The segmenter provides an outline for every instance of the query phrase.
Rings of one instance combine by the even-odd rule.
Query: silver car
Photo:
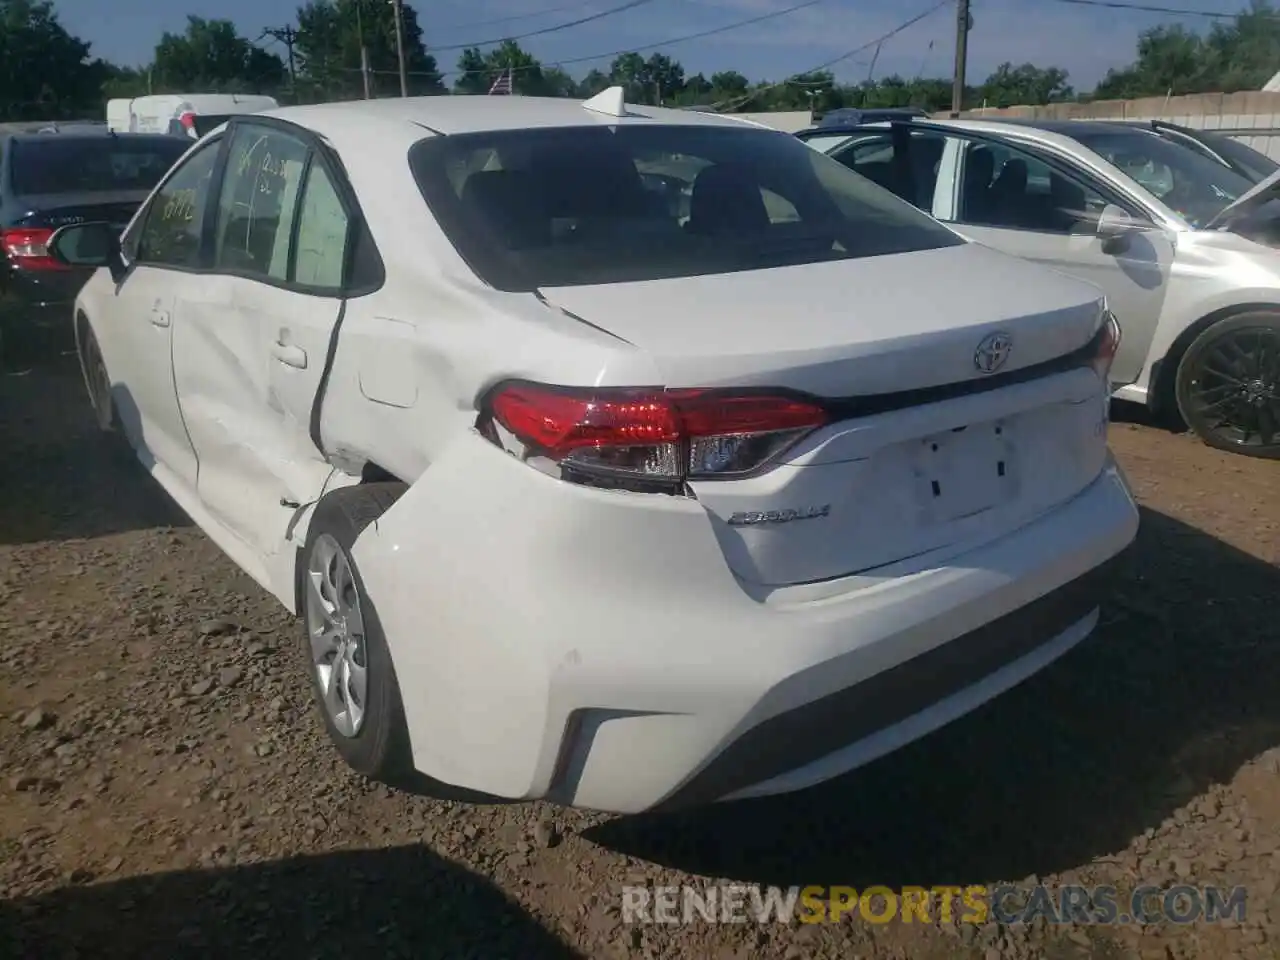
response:
[[[1280,172],[1256,185],[1218,162],[1142,127],[1090,121],[912,121],[836,131],[817,129],[800,133],[800,138],[919,206],[977,242],[1048,265],[1093,282],[1105,292],[1124,332],[1113,370],[1116,398],[1145,404],[1159,414],[1175,413],[1209,445],[1252,456],[1280,459],[1280,252]]]

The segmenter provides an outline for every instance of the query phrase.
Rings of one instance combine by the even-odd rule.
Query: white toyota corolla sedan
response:
[[[1111,562],[1136,536],[1138,511],[1106,444],[1108,373],[1121,334],[1096,287],[965,240],[935,220],[790,136],[714,115],[624,105],[617,88],[587,100],[452,96],[297,107],[236,118],[189,150],[118,239],[102,224],[67,226],[50,242],[55,257],[99,267],[77,299],[75,322],[86,382],[101,426],[121,429],[153,476],[238,565],[304,621],[306,663],[332,740],[353,769],[393,783],[412,772],[489,798],[534,798],[624,813],[796,790],[841,774],[951,721],[1046,666],[1093,630]]]

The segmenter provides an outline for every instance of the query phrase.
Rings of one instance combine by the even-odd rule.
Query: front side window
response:
[[[215,232],[214,269],[283,281],[288,279],[289,247],[296,203],[306,164],[308,147],[298,139],[268,127],[245,125],[236,128],[229,150],[224,181],[219,199]]]
[[[137,262],[160,266],[195,267],[199,265],[201,233],[213,173],[221,145],[218,140],[202,146],[184,162],[153,196],[141,222],[135,245],[132,237],[125,241],[125,248],[133,252]]]
[[[962,154],[956,219],[959,224],[1062,234],[1088,234],[1096,232],[1098,219],[1107,202],[1098,192],[1080,179],[1064,174],[1034,155],[1003,143],[983,141],[965,142]]]
[[[536,130],[504,131],[429,138],[412,147],[409,163],[424,197],[457,249],[482,279],[506,290],[688,277],[895,254],[958,245],[965,241],[920,211],[790,135],[739,127],[604,125]]]

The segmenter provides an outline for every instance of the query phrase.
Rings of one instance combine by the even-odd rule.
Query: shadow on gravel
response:
[[[370,958],[438,958],[575,958],[579,956],[485,879],[436,856],[426,847],[415,846],[327,854],[218,870],[167,873],[87,886],[66,887],[40,897],[0,903],[0,940],[8,940],[14,950],[0,945],[0,955],[14,957],[167,960],[194,958]]]
[[[186,526],[191,522],[137,462],[122,438],[98,431],[75,356],[50,361],[26,371],[0,373],[0,448],[5,462],[0,467],[0,543],[14,544],[89,538],[115,533],[166,526]],[[126,394],[118,399],[127,405],[130,401]]]
[[[925,885],[1000,881],[1054,873],[1125,848],[1133,837],[1161,821],[1213,782],[1229,780],[1243,763],[1280,742],[1280,641],[1274,617],[1280,570],[1163,514],[1144,509],[1140,535],[1094,637],[1038,676],[948,728],[836,781],[787,797],[752,800],[677,813],[610,820],[588,833],[589,839],[613,850],[704,875],[775,884]]]
[[[1157,415],[1143,404],[1114,400],[1111,404],[1111,420],[1116,423],[1133,424],[1152,428],[1173,434],[1182,434],[1189,430],[1176,411],[1170,411],[1162,415]]]

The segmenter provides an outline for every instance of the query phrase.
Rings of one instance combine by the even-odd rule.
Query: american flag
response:
[[[508,67],[495,79],[489,91],[489,95],[513,95],[513,83],[512,70]]]

